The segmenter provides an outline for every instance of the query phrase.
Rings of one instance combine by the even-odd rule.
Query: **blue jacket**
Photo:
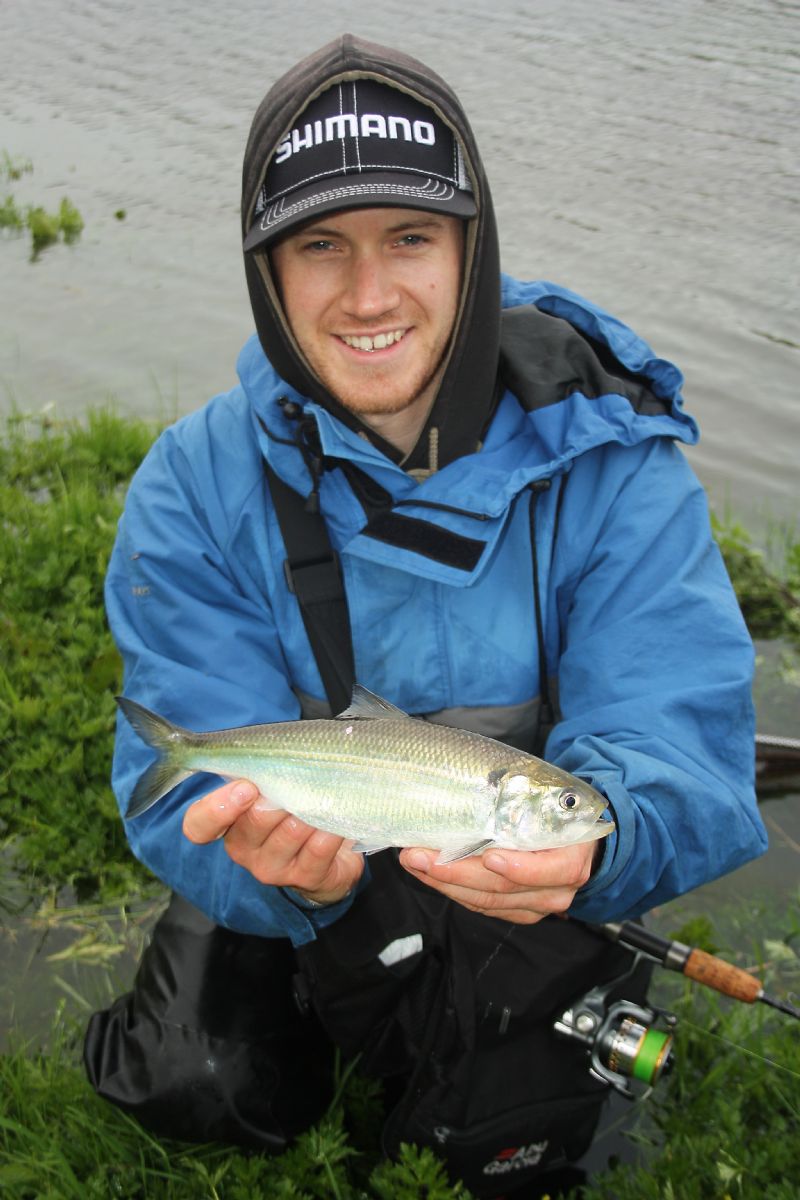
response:
[[[321,506],[343,567],[359,682],[407,711],[485,730],[522,744],[538,700],[539,672],[527,490],[536,479],[553,481],[536,502],[536,546],[547,671],[557,689],[560,717],[548,739],[544,757],[588,780],[607,796],[616,825],[598,871],[576,897],[570,914],[591,921],[632,918],[763,853],[767,842],[754,797],[754,722],[751,701],[752,646],[710,530],[705,495],[676,442],[694,443],[697,427],[682,409],[680,373],[616,320],[563,288],[503,278],[503,307],[531,306],[574,327],[596,347],[607,348],[631,377],[644,378],[664,406],[638,411],[620,391],[587,396],[579,387],[531,412],[506,390],[478,452],[458,458],[420,484],[327,411],[291,390],[275,373],[254,336],[241,351],[238,367],[241,384],[163,432],[132,482],[107,578],[108,618],[125,662],[125,693],[186,727],[200,730],[323,714],[323,688],[283,566],[285,552],[265,483],[263,459],[302,495],[311,490],[308,470],[279,401],[288,395],[315,418],[325,457],[354,462],[402,505],[401,514],[457,535],[464,557],[440,556],[393,544],[364,530],[365,513],[340,468],[324,471],[320,485]],[[222,924],[238,930],[306,942],[344,911],[349,901],[312,913],[230,861],[221,842],[198,848],[181,835],[186,806],[218,781],[196,775],[126,827],[132,849],[160,878]],[[120,718],[114,766],[114,786],[122,812],[152,753]]]

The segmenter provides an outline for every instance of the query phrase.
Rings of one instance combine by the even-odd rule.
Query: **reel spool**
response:
[[[670,1071],[672,1064],[673,1032],[678,1020],[673,1014],[654,1008],[645,1008],[624,999],[608,1004],[608,993],[621,982],[617,978],[601,988],[594,988],[576,1001],[554,1021],[553,1028],[560,1037],[582,1043],[588,1051],[590,1074],[632,1100],[638,1095],[632,1083],[642,1084],[648,1094],[661,1077]],[[659,1020],[665,1027],[658,1027]]]

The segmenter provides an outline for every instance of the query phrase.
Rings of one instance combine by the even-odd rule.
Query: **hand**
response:
[[[223,837],[226,851],[233,861],[246,869],[261,883],[293,889],[303,896],[322,904],[333,904],[348,894],[361,877],[364,867],[363,856],[352,851],[340,837],[315,829],[285,811],[272,809],[251,782],[240,780],[221,786],[191,805],[184,815],[183,833],[193,843],[206,844]]]
[[[416,848],[402,850],[399,861],[409,873],[436,890],[473,911],[514,923],[535,924],[547,915],[562,914],[569,908],[578,889],[586,883],[603,852],[601,843],[591,842],[555,849],[534,851],[488,850],[481,856],[470,857],[451,864],[435,865],[437,851]]]

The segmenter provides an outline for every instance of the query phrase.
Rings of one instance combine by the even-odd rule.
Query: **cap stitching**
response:
[[[373,164],[369,168],[360,170],[359,175],[366,175],[373,171],[391,171],[408,173],[420,177],[440,179],[456,189],[472,194],[470,189],[458,187],[457,180],[448,176],[434,171],[422,172],[418,168],[404,167],[394,163]],[[325,171],[310,175],[278,192],[273,193],[264,197],[267,204],[275,201],[281,197],[296,191],[316,181],[330,176],[339,177],[340,173],[338,169]],[[356,173],[351,170],[351,174]]]
[[[343,122],[341,126],[342,130],[341,144],[342,154],[342,167],[345,172],[347,168],[346,147],[346,140],[344,132],[344,126]],[[343,110],[343,99],[342,92],[343,86],[341,81],[338,86],[339,104],[339,113],[340,117],[344,115]]]
[[[457,189],[448,184],[439,195],[430,191],[429,187],[414,188],[404,185],[393,185],[389,187],[373,184],[360,184],[345,188],[338,188],[286,205],[283,198],[277,203],[272,203],[261,217],[260,227],[263,231],[297,213],[312,207],[317,207],[328,200],[358,195],[381,194],[394,195],[423,196],[428,200],[444,203],[454,196]],[[434,182],[428,179],[428,184]]]
[[[354,80],[352,84],[353,94],[353,107],[356,120],[356,134],[354,138],[357,162],[357,166],[359,173],[363,169],[360,156],[360,136],[359,132],[360,127],[358,107],[358,100],[356,82]]]

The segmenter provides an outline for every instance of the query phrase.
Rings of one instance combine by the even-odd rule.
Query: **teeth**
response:
[[[401,340],[406,331],[400,330],[377,334],[374,338],[366,336],[355,337],[342,334],[342,340],[350,347],[364,351],[369,352],[386,348]]]

